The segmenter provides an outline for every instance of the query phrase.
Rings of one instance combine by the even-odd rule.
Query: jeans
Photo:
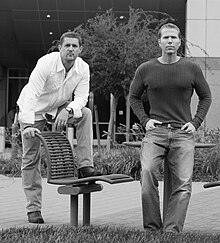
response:
[[[189,134],[182,130],[178,129],[172,129],[161,127],[156,127],[155,129],[147,131],[142,143],[141,154],[141,163],[142,169],[141,176],[142,198],[143,224],[144,228],[152,230],[158,229],[162,229],[165,231],[178,232],[178,233],[182,231],[191,194],[192,190],[192,179],[194,160],[194,151],[195,145],[194,138],[194,134]],[[172,188],[172,192],[168,204],[167,212],[162,223],[160,208],[158,181],[159,169],[160,165],[165,159],[167,163],[171,174]],[[168,178],[164,178],[165,181]]]
[[[27,205],[26,206],[27,212],[41,211],[42,203],[42,186],[40,168],[41,157],[40,156],[40,140],[36,138],[26,139],[22,136],[23,151],[22,164],[21,168],[22,170],[22,184],[27,201]],[[68,120],[68,124],[74,124],[76,131],[77,146],[76,150],[76,154],[78,162],[78,168],[89,166],[93,166],[93,151],[92,144],[93,140],[92,121],[92,115],[90,109],[86,108],[82,109],[82,118],[73,118],[71,116]],[[46,123],[46,120],[41,120],[39,121],[35,121],[34,127],[35,127],[42,131]],[[24,124],[20,122],[21,130],[23,130]]]

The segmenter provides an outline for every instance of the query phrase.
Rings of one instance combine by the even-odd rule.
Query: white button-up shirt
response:
[[[74,66],[69,71],[67,75],[66,75],[64,66],[63,66],[59,52],[53,52],[40,58],[30,76],[29,81],[22,90],[17,102],[20,110],[19,115],[19,122],[34,124],[34,121],[43,119],[46,113],[55,117],[57,112],[58,107],[64,104],[69,100],[72,100],[72,94],[74,93],[73,101],[67,106],[72,108],[74,113],[75,118],[82,116],[81,109],[87,104],[89,93],[89,84],[90,76],[89,65],[79,57],[76,58]]]

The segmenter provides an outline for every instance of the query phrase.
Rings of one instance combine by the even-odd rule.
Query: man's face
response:
[[[162,53],[167,54],[176,54],[181,44],[181,41],[178,35],[178,31],[176,29],[172,28],[163,28],[161,32],[161,37],[158,41],[160,46],[162,50]]]
[[[59,47],[61,58],[64,62],[69,62],[76,61],[74,60],[78,57],[82,50],[82,46],[79,45],[79,42],[77,38],[73,38],[65,37],[62,44]]]

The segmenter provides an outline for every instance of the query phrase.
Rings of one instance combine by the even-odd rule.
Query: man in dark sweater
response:
[[[192,178],[194,159],[194,133],[202,123],[207,113],[211,103],[211,92],[200,67],[195,63],[177,55],[177,51],[181,44],[180,31],[176,25],[169,23],[162,26],[158,33],[158,42],[163,54],[160,57],[144,63],[137,68],[134,79],[131,84],[129,93],[130,105],[143,126],[146,130],[146,134],[142,142],[141,155],[141,160],[142,172],[141,177],[142,197],[143,225],[145,229],[154,230],[160,230],[177,233],[182,232],[183,227],[192,189]],[[160,208],[158,186],[158,174],[160,163],[166,159],[171,174],[172,188],[172,192],[168,204],[167,211],[162,223]],[[196,114],[192,117],[190,108],[191,98],[194,90],[198,96],[199,100]],[[145,113],[143,103],[141,99],[144,90],[146,90],[150,107],[149,115]]]

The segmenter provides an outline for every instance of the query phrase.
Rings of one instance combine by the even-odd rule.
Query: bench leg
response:
[[[70,225],[73,226],[78,226],[78,195],[70,195]]]
[[[87,194],[83,194],[83,225],[88,225],[86,226],[90,225],[90,210],[91,206],[90,208],[91,200],[91,194],[89,193],[85,193]]]

